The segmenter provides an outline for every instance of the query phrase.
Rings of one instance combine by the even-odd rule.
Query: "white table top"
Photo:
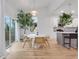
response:
[[[38,35],[34,34],[30,34],[26,36],[32,38],[39,37],[46,37],[46,35]]]

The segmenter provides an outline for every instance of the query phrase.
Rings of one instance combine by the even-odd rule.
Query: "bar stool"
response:
[[[69,49],[71,46],[71,39],[70,35],[66,33],[67,34],[63,34],[63,46],[66,47],[65,45],[69,45]],[[66,40],[69,40],[69,42],[66,42]]]
[[[70,39],[73,40],[71,39],[76,39],[76,45],[78,49],[78,33],[72,33],[74,34],[70,34]]]
[[[76,33],[67,33],[69,34],[65,33],[67,34],[63,34],[63,46],[66,47],[65,45],[68,44],[70,49],[71,46],[72,48],[71,43],[72,38],[73,39],[77,39],[77,46],[78,48],[78,40],[77,36],[78,38],[78,34]],[[69,41],[70,42],[66,42],[67,38]]]

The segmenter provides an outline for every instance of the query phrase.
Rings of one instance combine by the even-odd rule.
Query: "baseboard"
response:
[[[6,56],[1,56],[0,59],[6,59]]]
[[[6,54],[4,56],[0,56],[0,59],[6,59],[9,54],[7,51]]]

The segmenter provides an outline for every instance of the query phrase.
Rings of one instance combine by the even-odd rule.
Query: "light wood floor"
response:
[[[34,49],[35,48],[30,48],[27,42],[25,48],[22,48],[23,42],[15,42],[12,46],[12,47],[8,49],[9,54],[8,55],[6,59],[77,59],[77,50],[72,48],[70,49],[65,48],[55,43],[57,42],[53,40],[49,40],[50,46],[51,47],[37,49],[36,48]]]

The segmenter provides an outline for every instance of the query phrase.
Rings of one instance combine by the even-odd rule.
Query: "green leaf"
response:
[[[20,10],[17,14],[17,18],[18,20],[17,21],[20,25],[21,28],[27,28],[25,29],[32,28],[32,30],[34,30],[36,26],[33,22],[32,18],[32,14],[30,13],[26,13],[22,10]]]
[[[64,26],[68,24],[71,24],[72,22],[72,16],[71,18],[72,14],[63,13],[62,16],[58,16],[60,17],[59,23],[63,25]]]

